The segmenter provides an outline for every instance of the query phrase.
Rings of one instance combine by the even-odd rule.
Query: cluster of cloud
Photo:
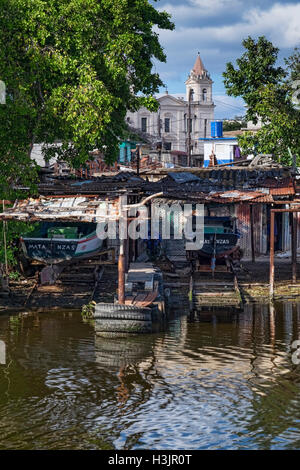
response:
[[[168,60],[167,64],[155,64],[162,78],[168,85],[170,92],[175,92],[174,87],[182,86],[176,91],[181,92],[184,88],[184,81],[194,62],[196,54],[199,50],[206,67],[210,72],[216,84],[217,92],[224,93],[221,75],[229,61],[234,62],[242,53],[242,40],[248,36],[256,37],[264,35],[281,49],[281,57],[290,55],[292,49],[300,44],[300,1],[292,0],[277,2],[270,0],[254,0],[250,2],[243,0],[164,0],[159,3],[159,9],[167,11],[171,14],[176,27],[175,31],[160,31],[160,40],[165,50]]]

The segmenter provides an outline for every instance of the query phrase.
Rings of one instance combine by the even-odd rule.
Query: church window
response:
[[[207,89],[203,89],[202,92],[202,97],[204,102],[208,101],[207,100]]]
[[[166,150],[170,151],[172,146],[171,142],[165,142],[164,145],[165,150]]]
[[[141,128],[142,132],[147,132],[147,119],[146,117],[142,117],[141,120]]]
[[[165,118],[164,122],[165,124],[165,129],[164,129],[166,133],[169,133],[170,131],[170,118]]]

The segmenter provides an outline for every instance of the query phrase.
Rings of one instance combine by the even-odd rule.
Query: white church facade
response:
[[[171,151],[188,152],[188,146],[190,143],[191,155],[204,155],[203,142],[199,141],[199,138],[205,138],[210,136],[210,124],[214,119],[214,110],[215,106],[213,102],[212,89],[212,81],[207,70],[205,68],[199,54],[198,55],[196,61],[185,83],[186,87],[186,96],[178,98],[167,93],[158,98],[159,106],[158,112],[152,113],[144,107],[133,113],[127,112],[127,122],[131,128],[137,129],[149,137],[152,142],[158,144],[165,151]]]

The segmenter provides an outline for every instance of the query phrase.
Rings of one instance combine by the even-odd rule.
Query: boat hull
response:
[[[56,239],[38,238],[22,238],[21,241],[23,250],[26,257],[32,260],[35,260],[47,264],[55,264],[80,258],[85,258],[94,256],[102,249],[103,241],[97,237],[96,232],[82,239],[62,239],[54,238]]]
[[[200,256],[212,258],[211,257],[221,258],[230,254],[237,249],[237,245],[239,238],[240,238],[238,234],[230,233],[224,234],[204,234],[204,243],[202,248],[199,252]]]

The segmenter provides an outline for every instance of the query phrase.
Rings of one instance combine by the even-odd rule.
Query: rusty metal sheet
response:
[[[8,209],[3,213],[0,214],[0,219],[5,220],[15,219],[23,221],[33,222],[42,220],[47,221],[66,221],[97,222],[96,217],[105,213],[101,211],[102,205],[104,211],[104,204],[109,202],[110,218],[118,217],[118,197],[114,201],[107,201],[103,198],[95,197],[75,196],[77,197],[41,197],[37,199],[29,199],[21,201],[16,201],[13,208]]]
[[[221,192],[213,194],[214,199],[216,197],[221,199],[225,199],[235,201],[247,201],[255,199],[263,196],[264,194],[263,192],[259,191],[247,191],[231,190],[233,191],[229,191]]]
[[[295,190],[293,186],[288,186],[286,187],[270,188],[270,194],[274,196],[280,196],[293,195],[295,194]]]

